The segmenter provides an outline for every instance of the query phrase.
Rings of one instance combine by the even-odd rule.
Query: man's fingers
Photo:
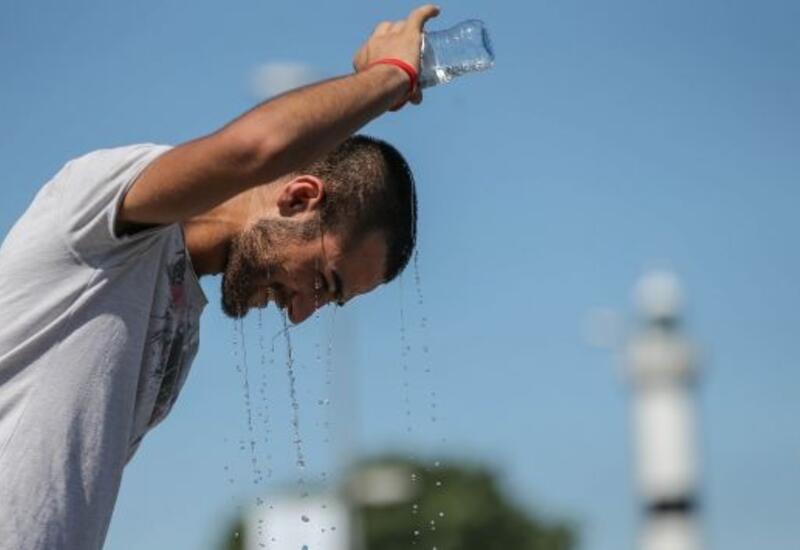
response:
[[[426,22],[430,19],[437,16],[440,12],[440,8],[434,5],[428,4],[415,9],[410,14],[407,20],[412,26],[412,27],[421,32],[423,29]]]
[[[384,34],[390,29],[392,24],[391,23],[387,21],[383,21],[376,26],[373,32],[373,35],[380,35]]]

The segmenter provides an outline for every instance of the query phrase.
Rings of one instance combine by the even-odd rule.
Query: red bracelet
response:
[[[416,69],[408,63],[398,58],[382,58],[370,63],[367,67],[367,69],[379,64],[386,64],[396,66],[405,72],[409,78],[409,90],[405,99],[400,103],[392,108],[391,109],[392,111],[396,111],[403,107],[412,96],[418,84],[418,74]]]

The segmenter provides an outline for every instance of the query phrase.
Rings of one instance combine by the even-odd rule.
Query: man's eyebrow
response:
[[[345,301],[343,297],[343,286],[342,281],[338,273],[335,269],[331,269],[331,273],[333,280],[334,285],[333,292],[334,298],[336,301],[337,305],[341,306],[345,305]]]

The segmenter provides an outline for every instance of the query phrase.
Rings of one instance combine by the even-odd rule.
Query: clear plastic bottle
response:
[[[423,34],[419,82],[422,89],[447,82],[458,76],[471,72],[486,70],[494,65],[494,54],[488,32],[483,22],[478,20],[468,20],[442,31],[427,32]]]

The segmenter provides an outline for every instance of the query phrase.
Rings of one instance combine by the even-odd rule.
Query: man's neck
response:
[[[190,255],[193,267],[198,276],[221,274],[226,266],[229,244],[236,230],[227,224],[203,216],[190,219],[182,224],[187,249]]]
[[[251,223],[275,209],[274,202],[274,191],[265,187],[251,189],[237,196],[207,212],[190,219],[182,224],[187,248],[195,271],[198,276],[219,274],[224,272],[231,241]]]

